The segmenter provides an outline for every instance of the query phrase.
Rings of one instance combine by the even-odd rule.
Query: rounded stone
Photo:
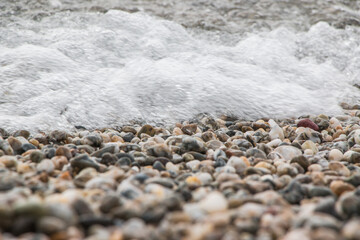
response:
[[[305,127],[310,128],[316,131],[319,131],[319,127],[312,121],[309,119],[304,119],[300,120],[297,124],[297,127]]]
[[[209,193],[204,199],[199,202],[199,207],[206,212],[211,213],[223,211],[227,210],[228,206],[228,204],[226,198],[219,192],[214,191],[214,192]]]
[[[330,188],[335,195],[339,196],[346,192],[355,190],[355,188],[354,186],[350,184],[339,180],[334,180],[336,181],[332,181],[330,185]]]
[[[274,151],[280,154],[285,160],[289,160],[289,161],[295,157],[298,156],[302,155],[302,151],[299,149],[295,147],[291,146],[278,146]]]
[[[332,149],[329,153],[328,156],[328,160],[338,161],[342,160],[343,156],[343,154],[340,150],[336,149]]]

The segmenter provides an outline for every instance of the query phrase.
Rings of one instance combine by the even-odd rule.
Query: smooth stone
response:
[[[339,213],[343,218],[348,219],[352,217],[355,217],[360,215],[360,197],[356,195],[351,192],[346,192],[341,195],[336,203],[335,207],[338,214]]]
[[[333,192],[327,187],[319,186],[314,186],[310,188],[309,192],[309,196],[312,197],[318,197],[333,196]]]
[[[159,171],[166,171],[166,169],[164,165],[159,161],[155,161],[154,165],[153,163],[153,168]]]
[[[87,154],[81,154],[71,159],[70,162],[71,166],[75,169],[81,170],[85,168],[91,167],[97,169],[95,170],[99,170],[100,168],[98,164],[91,160]]]
[[[12,136],[10,136],[7,140],[13,150],[18,154],[20,154],[24,152],[22,149],[22,146],[24,142],[19,139]],[[28,141],[24,138],[22,139],[25,140],[26,143]]]
[[[322,197],[320,201],[317,204],[314,210],[314,212],[319,212],[324,213],[337,217],[339,217],[338,213],[337,213],[335,208],[336,200],[331,191],[331,195],[327,196],[328,197],[323,197],[323,193],[324,195],[326,192],[321,190],[322,195],[320,196]],[[315,197],[317,196],[316,194]]]
[[[131,140],[135,137],[134,133],[130,132],[129,132],[124,135],[122,137],[125,142],[131,142]]]
[[[82,169],[76,176],[74,180],[75,187],[76,186],[82,188],[84,188],[87,182],[93,178],[95,178],[98,174],[96,170],[94,168],[90,167],[88,168]]]
[[[286,175],[292,176],[296,176],[298,172],[298,170],[289,164],[287,163],[282,163],[277,166],[277,173],[279,176]]]
[[[147,154],[152,155],[150,156],[161,157],[165,157],[171,159],[172,157],[172,153],[168,147],[164,144],[158,144],[154,146],[147,149]]]
[[[131,218],[131,219],[125,222],[122,226],[122,231],[124,235],[124,239],[147,239],[149,235],[146,224],[145,223],[142,219],[136,218]]]
[[[353,132],[354,140],[356,144],[360,144],[360,129],[358,129]]]
[[[136,134],[138,132],[131,126],[124,126],[124,128],[123,126],[121,130],[123,131],[123,132]]]
[[[181,129],[184,134],[191,135],[195,134],[195,133],[197,129],[197,124],[188,124],[184,126]]]
[[[253,148],[252,149],[248,149],[246,152],[246,157],[251,157],[265,159],[267,158],[265,152],[259,149]]]
[[[352,152],[350,156],[349,161],[351,163],[360,163],[360,153],[356,152]]]
[[[92,153],[91,156],[95,157],[100,158],[106,153],[113,153],[111,154],[115,153],[115,146],[113,145],[108,145],[110,146],[106,146]]]
[[[335,171],[341,175],[346,177],[350,176],[351,173],[349,169],[340,162],[333,161],[329,163],[329,169]]]
[[[250,166],[250,164],[246,158],[244,157],[237,157],[233,156],[228,160],[227,165],[232,167],[235,168],[236,172],[239,173],[243,173],[246,169],[246,168]]]
[[[335,129],[339,126],[341,127],[341,123],[340,122],[337,118],[333,117],[329,120],[330,128]]]
[[[4,155],[13,155],[14,153],[14,151],[11,146],[7,141],[3,140],[0,139],[0,150],[4,150],[2,151],[6,154]]]
[[[68,134],[67,132],[59,130],[54,130],[56,131],[52,131],[49,135],[50,140],[54,141],[59,142],[65,141],[69,135]],[[39,142],[41,142],[40,139]]]
[[[297,156],[291,159],[290,163],[296,163],[298,164],[306,171],[309,166],[310,166],[310,162],[309,161],[305,156],[301,155],[299,156]]]
[[[46,159],[42,161],[37,165],[37,167],[36,168],[38,172],[43,172],[43,171],[48,173],[48,174],[52,173],[55,169],[55,165],[54,164],[51,160],[47,159]]]
[[[6,155],[1,157],[0,158],[0,163],[4,165],[5,167],[10,168],[16,167],[18,163],[17,158],[14,156],[10,156]]]
[[[282,142],[280,139],[275,139],[270,142],[265,145],[267,145],[272,148],[275,148],[279,146]]]
[[[217,140],[211,140],[206,143],[207,148],[212,149],[215,151],[216,150],[224,146],[222,142]]]
[[[338,161],[342,160],[343,156],[343,154],[340,150],[336,149],[332,149],[329,153],[328,156],[328,160]]]
[[[272,140],[277,139],[284,140],[284,133],[282,128],[280,127],[279,126],[274,120],[270,119],[269,122],[271,129],[269,133],[270,139]]]
[[[355,190],[355,188],[354,186],[350,184],[339,180],[334,180],[336,181],[332,181],[330,185],[330,188],[335,195],[339,196],[346,192]]]
[[[55,169],[60,170],[62,170],[64,166],[68,164],[69,163],[68,159],[64,156],[56,156],[51,159],[51,160],[54,164],[55,165]]]
[[[82,139],[83,144],[85,145],[89,145],[93,147],[100,147],[103,141],[102,136],[101,138],[100,134],[96,133],[91,133],[87,135]]]
[[[228,207],[228,204],[226,198],[219,192],[214,191],[214,192],[209,193],[204,199],[199,202],[199,207],[203,210],[208,213],[212,213],[217,212],[226,211]]]
[[[106,152],[102,154],[102,159],[101,157],[100,163],[106,165],[106,166],[115,165],[117,163],[118,159],[115,155],[108,152]]]
[[[280,154],[285,160],[289,160],[289,161],[295,157],[298,156],[302,155],[302,151],[299,149],[295,147],[291,146],[278,146],[274,151]]]
[[[106,177],[104,177],[98,176],[88,180],[85,184],[85,189],[100,189],[107,190],[107,191],[112,189],[115,190],[116,183],[114,179]]]
[[[143,125],[137,134],[138,137],[141,137],[141,134],[144,133],[152,137],[153,136],[155,135],[155,131],[154,127],[151,126],[151,125],[145,124],[147,125]]]
[[[354,174],[345,180],[345,182],[349,183],[356,187],[358,187],[360,184],[360,173],[355,173],[357,174]]]
[[[32,149],[37,149],[37,147],[30,143],[25,143],[23,144],[22,144],[21,148],[23,152],[25,152]]]
[[[44,147],[42,150],[45,155],[46,158],[50,159],[54,157],[56,153],[56,149],[53,147],[49,145],[49,146]]]
[[[310,128],[316,131],[319,131],[319,127],[312,121],[309,119],[304,119],[300,120],[297,124],[297,127],[305,127]]]
[[[18,173],[21,174],[22,174],[33,171],[33,168],[28,165],[30,164],[20,162],[19,165],[18,163],[16,168]]]
[[[308,140],[304,142],[301,146],[303,150],[309,149],[312,150],[312,151],[315,155],[318,151],[318,149],[315,144],[315,143],[310,140]]]
[[[56,149],[55,154],[55,156],[64,156],[69,160],[71,157],[72,159],[72,152],[71,154],[70,149],[64,146],[60,146]]]
[[[77,149],[79,153],[85,153],[92,154],[95,150],[94,148],[88,145],[81,145],[81,144],[77,146]]]
[[[119,197],[115,195],[106,195],[101,201],[101,203],[99,207],[100,211],[104,213],[110,213],[111,210],[118,207],[122,205],[122,204]]]
[[[30,132],[27,130],[16,130],[18,131],[14,132],[13,136],[16,137],[22,137],[26,139],[28,139],[30,136]]]
[[[206,149],[204,145],[204,143],[197,139],[193,137],[187,136],[182,139],[182,149],[186,150],[184,151],[186,152],[193,151],[202,153],[206,153]]]
[[[305,198],[305,194],[306,194],[304,190],[298,182],[293,180],[283,189],[278,192],[281,194],[282,194],[283,198],[289,202],[291,204],[299,204],[301,200],[302,200]]]

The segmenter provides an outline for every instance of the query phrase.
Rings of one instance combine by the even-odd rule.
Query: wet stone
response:
[[[108,166],[113,165],[115,165],[117,163],[118,159],[115,155],[107,152],[103,154],[102,155],[102,159],[101,157],[100,163]]]
[[[143,126],[142,127],[137,134],[138,137],[141,137],[141,134],[144,133],[150,136],[154,136],[155,134],[155,129],[150,125],[147,124]]]
[[[305,198],[305,195],[306,193],[299,183],[297,181],[293,181],[289,183],[283,190],[279,191],[281,193],[285,200],[286,200],[291,204],[299,204],[300,201]]]
[[[89,167],[93,168],[97,170],[101,169],[100,168],[98,164],[91,160],[87,154],[82,154],[75,157],[70,160],[71,165],[74,169],[78,169],[78,171]]]
[[[197,128],[197,124],[189,124],[187,125],[186,125],[181,128],[182,132],[188,135],[192,135],[196,132]]]
[[[92,146],[93,147],[100,147],[102,142],[103,142],[103,140],[100,135],[101,134],[95,133],[93,133],[88,135],[83,138],[83,144]]]
[[[115,146],[111,145],[109,146],[107,146],[100,149],[99,150],[92,153],[91,156],[95,157],[100,158],[106,153],[114,153],[115,151]]]
[[[68,136],[68,133],[64,131],[56,130],[54,131],[52,131],[49,136],[50,140],[50,141],[61,142],[66,140]]]
[[[125,142],[131,142],[131,140],[135,137],[134,133],[130,132],[128,132],[128,133],[122,136],[122,137]]]

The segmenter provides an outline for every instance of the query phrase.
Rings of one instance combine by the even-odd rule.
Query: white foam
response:
[[[140,13],[131,14],[120,11],[110,11],[106,14],[86,13],[58,13],[39,21],[24,20],[0,30],[0,127],[11,130],[23,128],[33,130],[69,129],[75,125],[82,125],[86,127],[100,127],[116,125],[135,119],[159,122],[170,122],[182,118],[189,118],[200,112],[217,113],[231,113],[248,118],[265,117],[286,117],[312,113],[336,114],[341,112],[338,102],[355,100],[359,95],[351,85],[359,80],[360,47],[356,39],[360,39],[359,30],[354,28],[342,30],[335,29],[324,23],[319,23],[306,32],[293,32],[282,28],[266,33],[253,34],[241,39],[236,46],[215,45],[192,37],[179,24],[154,18]]]

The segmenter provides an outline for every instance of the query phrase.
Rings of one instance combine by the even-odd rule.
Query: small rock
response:
[[[269,133],[270,139],[272,140],[277,139],[284,140],[284,134],[283,129],[278,126],[278,125],[274,120],[270,119],[269,122],[271,129]]]
[[[186,125],[181,128],[182,132],[188,135],[192,135],[195,134],[195,133],[197,129],[197,124],[188,124]]]
[[[338,161],[342,160],[343,156],[343,154],[340,150],[336,149],[332,149],[329,153],[328,156],[328,160]]]
[[[68,133],[64,131],[58,130],[54,130],[56,131],[52,131],[49,136],[51,141],[61,142],[66,140],[68,136]],[[41,141],[37,139],[40,143]]]
[[[291,146],[278,146],[274,151],[281,154],[281,155],[285,160],[289,160],[289,161],[295,157],[298,156],[302,155],[302,151],[299,149],[295,147]]]
[[[227,209],[228,206],[226,198],[219,192],[214,191],[214,192],[209,193],[204,199],[199,202],[199,207],[203,210],[208,213],[212,213],[222,211],[228,210]]]
[[[54,164],[51,160],[47,159],[46,159],[42,161],[37,165],[37,167],[36,168],[38,172],[42,172],[44,171],[48,173],[48,174],[52,173],[55,169],[55,165]]]
[[[330,185],[330,189],[332,190],[335,195],[339,196],[344,193],[348,191],[352,191],[356,188],[355,187],[348,183],[346,183],[342,181],[338,180],[334,181],[332,181]]]
[[[96,168],[94,169],[99,170],[100,168],[98,164],[91,160],[87,154],[82,154],[75,157],[70,160],[71,166],[79,171],[85,168],[91,167],[92,168]]]
[[[345,166],[341,163],[339,162],[333,161],[329,163],[329,169],[334,171],[340,174],[341,175],[346,177],[350,176],[350,170]]]
[[[316,131],[319,131],[319,127],[312,121],[309,119],[304,119],[300,120],[297,124],[297,127],[305,127],[305,128],[307,127],[312,129]]]
[[[278,192],[284,197],[285,201],[286,200],[291,204],[299,204],[301,200],[305,198],[305,192],[301,186],[298,182],[293,180],[282,190]]]
[[[308,140],[304,142],[301,146],[303,150],[309,149],[312,150],[312,151],[315,155],[318,151],[318,149],[315,144],[315,143],[310,140]]]
[[[152,137],[153,136],[155,135],[155,129],[150,125],[146,124],[145,126],[144,124],[137,134],[138,137],[141,137],[141,134],[144,133]]]

